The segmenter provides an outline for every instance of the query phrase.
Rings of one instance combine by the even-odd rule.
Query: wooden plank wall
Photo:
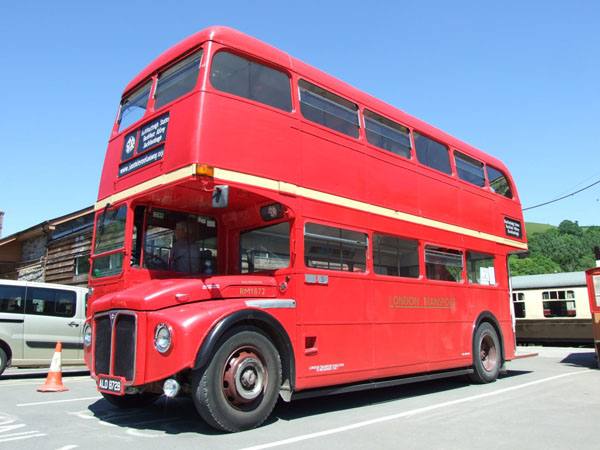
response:
[[[89,256],[91,250],[92,228],[90,227],[81,231],[50,242],[47,247],[45,282],[82,286],[87,286],[89,276],[87,274],[75,275],[75,264],[77,256]]]

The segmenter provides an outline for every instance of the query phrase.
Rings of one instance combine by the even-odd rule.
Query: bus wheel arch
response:
[[[269,314],[260,310],[239,310],[225,317],[210,330],[203,342],[197,354],[194,365],[193,370],[201,369],[207,365],[217,349],[217,345],[223,336],[235,328],[239,330],[249,327],[256,328],[270,339],[278,352],[281,362],[281,389],[280,394],[285,401],[289,401],[295,385],[295,360],[291,341],[287,333],[279,321]]]
[[[474,326],[474,330],[472,339],[473,367],[474,372],[469,377],[473,382],[481,384],[492,382],[496,380],[505,361],[504,343],[501,329],[495,317],[490,312],[484,312],[479,317]]]
[[[253,326],[241,325],[228,329],[217,342],[208,364],[192,371],[192,396],[199,414],[207,424],[221,431],[236,432],[257,427],[269,417],[277,401],[281,384],[281,359],[273,341],[259,328]]]

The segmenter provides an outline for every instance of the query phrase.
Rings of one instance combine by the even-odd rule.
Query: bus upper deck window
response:
[[[411,158],[411,148],[410,133],[408,128],[371,111],[364,109],[364,115],[366,136],[367,140],[370,144],[398,155],[407,158]]]
[[[508,198],[513,198],[510,186],[504,174],[500,171],[490,166],[486,167],[490,187],[492,191]]]
[[[354,103],[311,83],[307,82],[303,80],[299,80],[300,103],[302,116],[311,121],[355,138],[359,138],[359,129],[358,106]]]
[[[222,50],[213,56],[210,78],[212,86],[217,90],[262,103],[287,112],[291,112],[292,106],[290,80],[287,74],[280,71]]]
[[[195,86],[197,82],[201,60],[203,52],[200,50],[159,74],[158,79],[155,96],[155,103],[154,108],[157,109],[165,105],[191,91]]]
[[[454,154],[457,173],[458,177],[463,180],[480,187],[485,187],[485,175],[483,167],[483,163],[462,153],[455,151]]]
[[[440,143],[416,132],[413,133],[415,143],[415,147],[418,161],[422,164],[447,174],[451,174],[452,172],[447,147]]]
[[[119,125],[119,130],[123,130],[139,120],[144,116],[147,108],[152,82],[150,81],[143,86],[122,100],[120,110],[118,121]]]

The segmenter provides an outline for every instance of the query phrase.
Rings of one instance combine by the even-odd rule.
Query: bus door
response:
[[[372,370],[372,329],[368,319],[366,266],[368,239],[366,233],[313,223],[306,223],[304,230],[304,260],[306,271],[298,281],[298,296],[299,320],[301,325],[298,340],[297,372],[299,377],[334,376],[336,382],[349,382],[364,377],[364,370]],[[352,376],[344,375],[351,372]]]
[[[24,343],[24,358],[30,361],[38,361],[45,364],[51,361],[58,340],[62,342],[62,363],[73,363],[80,360],[80,353],[82,346],[82,330],[85,313],[81,311],[82,305],[78,303],[78,295],[76,291],[39,287],[28,287],[27,292],[25,310]]]

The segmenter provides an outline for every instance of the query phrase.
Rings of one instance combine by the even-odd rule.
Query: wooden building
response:
[[[47,221],[0,239],[0,278],[6,279],[36,281],[83,286],[87,286],[89,269],[89,260],[93,228],[93,207],[90,207]]]

